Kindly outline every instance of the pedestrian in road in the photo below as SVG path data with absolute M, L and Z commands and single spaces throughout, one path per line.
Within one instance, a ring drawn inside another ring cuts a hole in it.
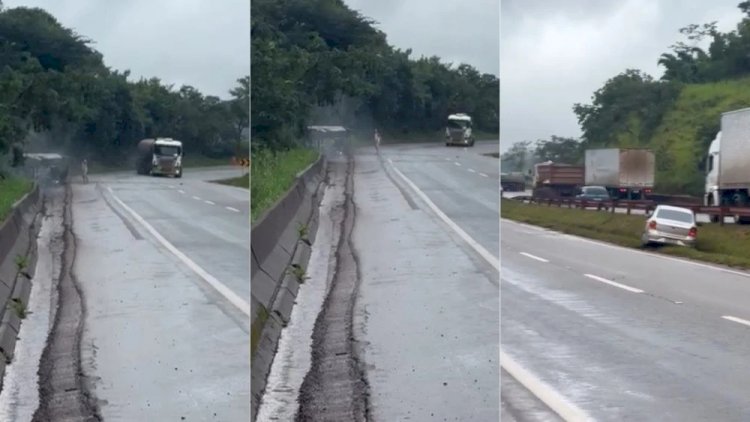
M 83 184 L 87 184 L 89 180 L 88 177 L 88 167 L 87 160 L 85 159 L 84 158 L 81 164 L 82 174 Z
M 374 138 L 375 146 L 377 154 L 380 154 L 379 148 L 381 141 L 381 137 L 378 130 L 376 129 L 374 134 Z

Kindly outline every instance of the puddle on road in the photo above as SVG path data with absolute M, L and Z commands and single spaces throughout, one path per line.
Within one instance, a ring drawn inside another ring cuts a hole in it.
M 257 421 L 290 421 L 294 419 L 299 406 L 297 401 L 301 385 L 311 365 L 312 334 L 315 322 L 320 311 L 327 291 L 335 259 L 333 253 L 340 234 L 340 220 L 343 214 L 332 211 L 344 203 L 343 182 L 326 189 L 320 210 L 320 222 L 311 255 L 307 272 L 309 278 L 300 288 L 289 324 L 282 332 L 269 376 L 267 385 L 257 416 Z M 325 217 L 336 213 L 335 219 Z
M 62 204 L 49 204 L 49 215 L 44 217 L 37 241 L 38 259 L 29 300 L 27 316 L 22 322 L 12 364 L 7 366 L 0 399 L 0 421 L 30 421 L 39 404 L 38 377 L 39 364 L 54 315 L 52 305 L 52 280 L 59 276 L 61 266 L 62 238 Z

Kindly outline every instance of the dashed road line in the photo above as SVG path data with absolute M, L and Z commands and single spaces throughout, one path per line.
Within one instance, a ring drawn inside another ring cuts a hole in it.
M 731 316 L 722 316 L 722 318 L 727 320 L 731 321 L 748 326 L 750 326 L 750 321 L 743 319 Z
M 643 293 L 644 291 L 636 288 L 619 283 L 591 274 L 585 274 L 585 276 L 591 279 L 607 284 L 635 293 Z
M 453 163 L 457 166 L 461 166 L 461 164 L 457 162 L 455 162 Z
M 191 197 L 196 200 L 200 200 L 199 201 L 202 199 L 199 197 L 195 196 Z
M 232 207 L 227 206 L 226 208 L 225 206 L 226 209 L 234 212 L 238 212 L 239 214 L 240 210 Z
M 211 205 L 215 205 L 215 203 L 211 201 L 207 200 L 203 201 L 207 204 Z
M 488 178 L 489 176 L 487 174 L 483 173 L 480 172 L 479 174 L 480 176 Z
M 520 252 L 520 254 L 527 257 L 541 262 L 548 263 L 549 261 L 549 260 L 533 255 L 529 253 L 524 252 Z
M 185 194 L 185 191 L 181 190 L 179 190 L 177 191 L 181 194 Z
M 141 216 L 128 206 L 118 197 L 114 193 L 110 186 L 108 190 L 114 200 L 148 231 L 154 236 L 154 238 L 198 275 L 220 294 L 239 310 L 246 315 L 250 316 L 250 306 L 248 302 L 202 268 L 188 257 L 165 238 Z
M 468 169 L 468 171 L 472 173 L 476 173 L 477 172 L 473 169 Z

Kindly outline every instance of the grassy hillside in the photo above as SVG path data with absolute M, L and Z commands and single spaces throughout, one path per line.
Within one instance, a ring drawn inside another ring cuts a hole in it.
M 705 157 L 710 143 L 719 129 L 721 113 L 739 108 L 750 107 L 750 78 L 711 83 L 685 85 L 673 106 L 668 110 L 653 136 L 649 144 L 657 153 L 657 188 L 664 191 L 700 194 L 703 188 L 705 169 Z

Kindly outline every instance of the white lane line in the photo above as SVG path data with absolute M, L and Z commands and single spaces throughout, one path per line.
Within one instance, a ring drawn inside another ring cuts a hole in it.
M 173 185 L 169 185 L 167 186 L 171 189 L 175 189 L 177 187 Z
M 591 419 L 580 409 L 568 401 L 554 389 L 540 381 L 501 351 L 500 362 L 502 367 L 532 393 L 557 413 L 567 422 L 591 421 Z M 424 192 L 423 192 L 399 170 L 389 160 L 391 167 L 394 171 L 428 206 L 436 215 L 465 241 L 483 258 L 500 272 L 499 258 L 491 254 L 463 230 L 435 205 Z
M 473 169 L 468 169 L 468 171 L 472 173 L 476 173 L 477 172 Z
M 643 290 L 632 287 L 619 283 L 591 274 L 585 274 L 585 276 L 591 279 L 604 283 L 635 293 L 643 293 Z
M 196 200 L 200 200 L 199 201 L 202 199 L 199 197 L 195 196 L 191 197 Z
M 185 194 L 185 191 L 181 190 L 178 190 L 179 193 L 184 194 Z
M 562 238 L 566 238 L 571 240 L 589 243 L 609 248 L 636 254 L 644 255 L 659 259 L 670 260 L 672 261 L 718 271 L 729 274 L 750 278 L 750 272 L 743 272 L 732 270 L 714 265 L 707 264 L 680 258 L 672 257 L 656 253 L 652 253 L 630 248 L 620 246 L 605 242 L 567 234 L 533 225 L 519 222 L 505 218 L 501 218 L 502 222 L 507 223 L 548 233 L 554 233 L 558 235 Z
M 483 177 L 487 177 L 486 178 L 490 176 L 486 175 L 488 174 L 482 173 L 480 171 L 479 175 Z
M 727 320 L 742 324 L 748 326 L 750 326 L 750 321 L 743 319 L 731 316 L 722 316 L 722 318 Z
M 207 200 L 203 201 L 207 204 L 211 205 L 215 205 L 215 203 L 211 201 Z
M 166 239 L 143 218 L 116 196 L 111 187 L 107 187 L 114 200 L 145 228 L 167 249 L 171 252 L 187 266 L 197 274 L 213 288 L 239 310 L 250 317 L 250 306 L 248 302 L 243 299 L 189 258 Z
M 542 262 L 548 263 L 549 261 L 546 259 L 533 255 L 529 253 L 524 252 L 520 252 L 520 254 L 529 258 Z
M 225 206 L 226 209 L 234 212 L 238 212 L 239 214 L 240 210 L 232 207 L 227 206 L 226 208 Z
M 564 420 L 568 422 L 590 421 L 594 420 L 583 411 L 554 390 L 554 389 L 526 370 L 514 360 L 501 350 L 500 355 L 501 366 L 515 379 L 528 390 L 533 393 L 544 403 Z
M 453 163 L 457 166 L 461 166 L 461 164 L 457 162 L 455 162 Z
M 446 161 L 450 161 L 451 159 L 447 157 L 445 159 Z
M 433 203 L 425 193 L 420 190 L 417 186 L 391 163 L 391 167 L 398 176 L 417 194 L 440 219 L 452 229 L 465 241 L 481 256 L 489 263 L 499 271 L 500 271 L 500 267 L 499 258 L 488 251 L 480 244 L 477 242 L 454 222 Z

